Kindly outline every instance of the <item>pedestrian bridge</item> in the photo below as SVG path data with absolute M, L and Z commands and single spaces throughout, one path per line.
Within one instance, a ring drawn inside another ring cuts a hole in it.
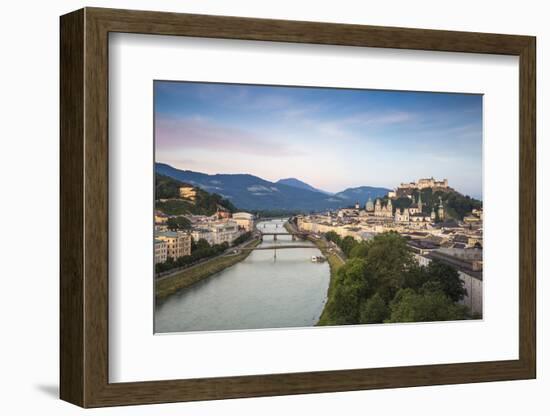
M 306 234 L 300 233 L 278 232 L 280 233 L 272 232 L 261 232 L 261 238 L 263 242 L 263 236 L 273 236 L 273 241 L 277 241 L 278 236 L 292 236 L 292 240 L 294 241 L 298 238 L 304 239 L 306 236 Z
M 262 246 L 257 247 L 245 248 L 239 248 L 239 250 L 244 251 L 268 250 L 290 249 L 305 248 L 317 248 L 313 245 L 297 244 L 289 245 L 282 244 L 278 245 Z

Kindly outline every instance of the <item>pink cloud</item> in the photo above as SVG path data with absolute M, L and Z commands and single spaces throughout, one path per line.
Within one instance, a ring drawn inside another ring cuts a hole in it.
M 287 145 L 280 142 L 243 129 L 216 124 L 202 117 L 189 117 L 176 119 L 168 118 L 160 118 L 156 120 L 155 131 L 155 145 L 158 150 L 166 151 L 188 149 L 197 149 L 217 151 L 227 151 L 237 153 L 261 155 L 283 156 L 295 154 Z

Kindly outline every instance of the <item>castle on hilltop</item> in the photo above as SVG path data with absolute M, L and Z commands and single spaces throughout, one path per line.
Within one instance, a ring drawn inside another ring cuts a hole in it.
M 418 182 L 402 183 L 400 184 L 399 189 L 412 189 L 410 190 L 416 189 L 421 190 L 427 188 L 441 188 L 445 189 L 449 188 L 447 178 L 440 181 L 436 180 L 432 177 L 430 178 L 422 178 L 417 181 Z

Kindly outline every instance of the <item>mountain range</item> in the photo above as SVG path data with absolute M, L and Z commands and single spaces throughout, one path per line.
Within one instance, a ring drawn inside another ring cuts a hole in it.
M 163 163 L 156 163 L 155 168 L 156 173 L 164 175 L 200 188 L 210 193 L 216 193 L 227 199 L 239 209 L 252 211 L 263 210 L 312 211 L 321 211 L 346 207 L 358 202 L 362 205 L 370 198 L 374 199 L 386 195 L 390 189 L 380 187 L 364 186 L 352 188 L 333 194 L 318 189 L 296 178 L 288 178 L 273 182 L 248 174 L 216 174 L 212 175 L 188 170 L 181 170 Z

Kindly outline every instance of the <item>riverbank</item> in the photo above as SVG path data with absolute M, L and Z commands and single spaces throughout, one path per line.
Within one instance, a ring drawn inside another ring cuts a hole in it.
M 327 293 L 327 300 L 316 326 L 329 325 L 327 314 L 327 305 L 332 297 L 335 284 L 336 274 L 338 270 L 345 262 L 342 258 L 331 250 L 330 243 L 325 240 L 325 239 L 308 236 L 307 239 L 315 244 L 315 245 L 327 260 L 330 268 L 330 278 L 329 287 Z M 297 231 L 291 223 L 287 222 L 284 225 L 285 229 L 290 233 Z
M 222 255 L 200 264 L 189 268 L 168 277 L 162 279 L 155 282 L 155 295 L 157 299 L 162 299 L 174 293 L 179 290 L 190 286 L 242 261 L 248 257 L 252 250 L 243 250 L 239 254 L 231 255 Z M 254 239 L 242 247 L 245 248 L 251 248 L 255 247 L 260 243 L 260 239 Z
M 330 268 L 330 278 L 329 287 L 327 293 L 327 300 L 325 304 L 322 312 L 316 326 L 321 326 L 330 324 L 327 319 L 327 306 L 332 298 L 332 294 L 334 289 L 337 272 L 340 267 L 346 263 L 337 254 L 333 253 L 329 250 L 330 247 L 328 242 L 322 239 L 308 238 L 309 240 L 313 242 L 326 258 L 329 264 Z

